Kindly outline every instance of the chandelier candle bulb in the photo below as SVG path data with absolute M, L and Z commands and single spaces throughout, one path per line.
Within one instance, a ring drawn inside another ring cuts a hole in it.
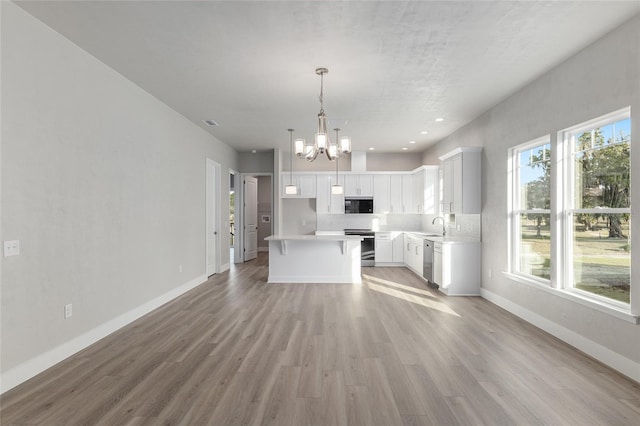
M 351 142 L 349 137 L 347 136 L 342 136 L 340 139 L 340 149 L 341 153 L 346 154 L 351 152 Z
M 295 142 L 295 155 L 298 157 L 303 157 L 305 154 L 305 139 L 296 139 Z
M 323 152 L 327 146 L 327 137 L 326 133 L 317 133 L 316 136 L 316 142 L 317 146 L 320 151 L 320 153 L 324 153 Z

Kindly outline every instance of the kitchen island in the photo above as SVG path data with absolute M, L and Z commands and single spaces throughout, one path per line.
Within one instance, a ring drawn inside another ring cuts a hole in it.
M 361 283 L 361 236 L 331 235 L 273 235 L 265 238 L 269 243 L 269 270 L 268 283 Z

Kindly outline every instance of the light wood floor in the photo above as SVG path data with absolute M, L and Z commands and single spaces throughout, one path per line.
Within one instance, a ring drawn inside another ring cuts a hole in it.
M 531 425 L 541 424 L 560 425 L 640 425 L 640 386 L 481 298 L 447 298 L 426 287 L 421 280 L 404 268 L 363 268 L 364 285 L 290 284 L 267 284 L 266 253 L 259 258 L 222 274 L 7 393 L 2 396 L 1 425 L 25 424 L 54 425 L 129 425 L 146 424 L 224 425 L 245 424 L 298 425 L 312 424 L 387 425 Z

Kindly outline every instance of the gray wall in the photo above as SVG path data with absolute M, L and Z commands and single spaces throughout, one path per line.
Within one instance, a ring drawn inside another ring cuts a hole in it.
M 24 365 L 34 359 L 55 358 L 65 344 L 81 345 L 84 334 L 190 282 L 205 275 L 205 165 L 207 156 L 221 164 L 221 202 L 218 207 L 223 227 L 228 219 L 228 168 L 237 169 L 237 153 L 10 2 L 1 2 L 2 142 L 2 240 L 20 239 L 21 255 L 2 259 L 1 352 L 3 379 L 8 371 L 26 373 Z M 229 263 L 228 234 L 222 233 L 222 264 Z M 63 305 L 73 303 L 73 318 L 63 319 Z
M 640 16 L 632 20 L 550 71 L 423 154 L 423 162 L 428 165 L 437 161 L 437 157 L 459 146 L 483 146 L 483 195 L 482 228 L 483 250 L 482 287 L 519 309 L 524 309 L 541 325 L 545 325 L 575 344 L 581 344 L 594 352 L 600 351 L 612 364 L 626 364 L 640 372 L 640 327 L 602 312 L 530 286 L 512 280 L 499 272 L 507 270 L 507 152 L 509 148 L 547 134 L 555 141 L 557 132 L 571 126 L 630 105 L 632 112 L 632 171 L 640 168 L 640 116 Z M 637 250 L 640 246 L 640 233 L 634 231 L 632 239 L 636 261 L 632 268 L 633 285 L 632 296 L 632 308 L 637 314 L 640 309 L 640 267 Z M 637 230 L 640 225 L 640 175 L 632 172 L 632 227 Z M 494 272 L 489 279 L 489 270 Z
M 241 152 L 238 156 L 238 171 L 245 173 L 273 173 L 274 169 L 274 150 L 268 150 L 266 151 L 260 151 L 255 153 L 247 152 Z
M 423 165 L 421 153 L 366 153 L 366 165 L 367 171 L 411 171 Z M 438 166 L 439 162 L 432 163 Z

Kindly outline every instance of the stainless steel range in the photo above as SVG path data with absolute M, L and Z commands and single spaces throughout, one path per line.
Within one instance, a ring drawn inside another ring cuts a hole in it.
M 344 229 L 345 235 L 353 235 L 362 237 L 361 246 L 361 266 L 375 266 L 375 232 L 370 229 Z

